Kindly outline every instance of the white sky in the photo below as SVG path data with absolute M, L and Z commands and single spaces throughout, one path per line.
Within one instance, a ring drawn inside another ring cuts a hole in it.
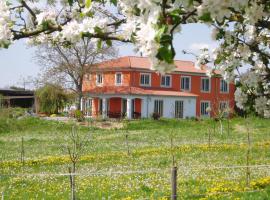
M 14 85 L 23 87 L 23 79 L 27 80 L 27 76 L 36 76 L 42 67 L 43 66 L 38 65 L 33 58 L 34 54 L 34 48 L 30 48 L 25 45 L 25 41 L 17 41 L 8 49 L 4 49 L 0 50 L 0 88 Z M 206 47 L 213 48 L 216 44 L 211 38 L 211 30 L 208 26 L 200 24 L 192 24 L 183 26 L 181 34 L 176 34 L 174 42 L 176 53 L 176 59 L 189 60 L 194 61 L 194 57 L 190 55 L 184 55 L 181 50 L 186 50 L 191 51 L 195 53 L 200 49 Z M 118 47 L 120 56 L 132 55 L 136 55 L 133 50 L 132 45 L 125 44 Z

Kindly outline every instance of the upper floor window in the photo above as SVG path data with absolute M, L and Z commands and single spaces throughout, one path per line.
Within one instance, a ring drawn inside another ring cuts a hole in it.
M 210 92 L 210 78 L 203 77 L 202 79 L 201 77 L 201 91 L 204 92 Z
M 221 79 L 220 80 L 220 91 L 224 93 L 228 93 L 229 91 L 229 85 L 228 84 L 225 80 Z
M 96 84 L 99 85 L 103 84 L 103 76 L 100 72 L 100 74 L 97 74 L 96 77 Z
M 115 78 L 115 84 L 117 85 L 121 85 L 122 83 L 122 73 L 116 73 Z
M 140 85 L 143 86 L 150 86 L 151 84 L 151 78 L 150 74 L 146 73 L 141 73 L 140 76 Z
M 164 87 L 171 87 L 171 75 L 163 75 L 161 78 L 161 86 Z
M 181 79 L 181 90 L 190 90 L 191 88 L 191 77 L 187 76 L 182 76 Z

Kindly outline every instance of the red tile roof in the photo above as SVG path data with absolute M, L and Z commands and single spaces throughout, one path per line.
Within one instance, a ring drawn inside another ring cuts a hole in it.
M 125 56 L 127 57 L 122 57 L 115 59 L 110 60 L 99 63 L 95 66 L 99 69 L 104 69 L 121 68 L 125 68 L 142 69 L 146 69 L 150 70 L 151 68 L 151 63 L 149 58 L 143 57 L 129 56 Z M 201 73 L 206 73 L 206 67 L 203 67 L 203 69 L 199 69 L 195 68 L 195 66 L 194 62 L 190 61 L 187 61 L 175 60 L 175 65 L 176 67 L 174 71 L 184 72 Z
M 88 89 L 87 93 L 94 94 L 126 94 L 145 95 L 150 95 L 165 96 L 169 96 L 188 97 L 195 97 L 199 95 L 187 92 L 176 91 L 168 90 L 159 90 L 151 89 L 136 87 L 118 86 L 120 87 L 112 86 L 104 86 L 102 87 L 96 87 L 95 89 L 89 90 Z

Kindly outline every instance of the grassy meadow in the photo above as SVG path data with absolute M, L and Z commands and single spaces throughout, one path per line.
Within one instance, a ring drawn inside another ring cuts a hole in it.
M 174 157 L 175 164 L 178 168 L 178 199 L 270 199 L 270 144 L 270 120 L 252 117 L 247 119 L 235 118 L 229 121 L 223 120 L 223 133 L 220 132 L 220 124 L 211 120 L 196 121 L 192 120 L 168 120 L 162 119 L 158 121 L 146 120 L 124 121 L 124 127 L 117 129 L 105 129 L 83 126 L 79 126 L 75 128 L 79 135 L 90 140 L 82 153 L 77 167 L 76 186 L 76 192 L 78 199 L 170 199 L 172 157 Z M 0 118 L 0 192 L 3 192 L 4 199 L 70 199 L 70 186 L 68 172 L 68 168 L 71 164 L 68 154 L 63 150 L 63 146 L 69 142 L 69 136 L 74 122 L 67 123 L 52 121 L 48 121 L 36 118 L 27 117 L 22 119 L 8 118 Z M 22 136 L 25 161 L 21 163 Z M 247 169 L 250 173 L 250 181 L 247 185 Z M 247 140 L 248 131 L 250 135 L 250 147 Z M 247 152 L 250 148 L 249 160 L 247 164 Z

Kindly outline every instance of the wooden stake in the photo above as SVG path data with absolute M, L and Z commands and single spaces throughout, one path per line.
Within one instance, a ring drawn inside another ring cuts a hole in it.
M 21 141 L 21 162 L 23 165 L 24 167 L 24 156 L 25 152 L 24 147 L 24 139 L 22 136 Z
M 177 167 L 175 166 L 173 166 L 171 176 L 171 191 L 172 189 L 171 198 L 173 200 L 177 200 Z

